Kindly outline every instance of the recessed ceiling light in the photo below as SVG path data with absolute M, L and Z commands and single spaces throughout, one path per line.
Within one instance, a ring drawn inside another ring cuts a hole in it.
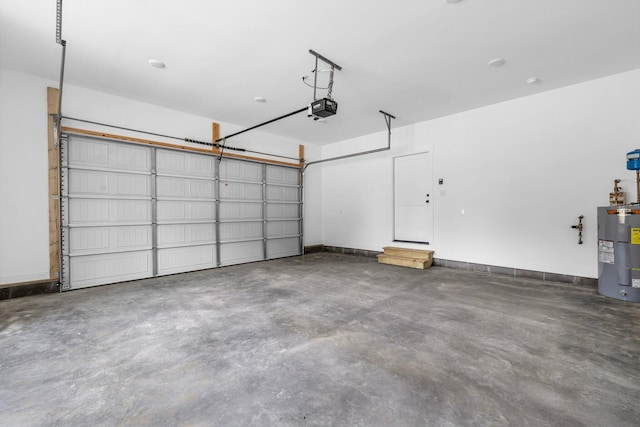
M 261 103 L 267 102 L 265 98 L 260 96 L 256 96 L 254 99 L 254 101 Z
M 540 83 L 541 80 L 537 77 L 531 77 L 526 80 L 527 85 L 528 84 L 535 84 Z
M 504 65 L 506 61 L 504 58 L 494 58 L 488 62 L 488 66 L 496 68 L 500 67 Z
M 159 60 L 155 59 L 151 59 L 148 61 L 149 65 L 150 65 L 155 68 L 162 69 L 166 68 L 166 64 L 163 62 Z

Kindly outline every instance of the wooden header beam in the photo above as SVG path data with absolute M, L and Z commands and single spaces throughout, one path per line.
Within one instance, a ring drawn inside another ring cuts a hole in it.
M 219 151 L 214 147 L 215 151 L 208 149 L 203 149 L 168 143 L 138 138 L 82 129 L 62 126 L 60 130 L 64 133 L 69 133 L 79 135 L 93 136 L 129 142 L 144 144 L 161 147 L 195 152 L 212 155 L 219 155 Z M 278 165 L 300 168 L 300 163 L 293 163 L 236 154 L 224 152 L 223 157 L 249 160 Z

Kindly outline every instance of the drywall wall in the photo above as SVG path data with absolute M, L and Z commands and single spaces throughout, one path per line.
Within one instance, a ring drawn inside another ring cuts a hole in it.
M 49 277 L 48 181 L 47 121 L 46 82 L 20 73 L 0 69 L 0 284 L 45 279 Z
M 0 69 L 0 284 L 45 279 L 49 277 L 47 151 L 47 87 L 57 87 L 57 82 L 7 69 Z M 64 88 L 62 111 L 67 116 L 180 137 L 210 141 L 212 119 L 195 116 L 66 84 Z M 299 141 L 274 136 L 264 132 L 254 131 L 228 141 L 229 145 L 297 158 Z M 321 243 L 320 217 L 321 213 L 320 182 L 321 170 L 306 173 L 305 183 L 314 197 L 306 195 L 305 230 L 305 245 Z M 62 125 L 156 140 L 175 144 L 179 141 L 66 120 Z M 243 128 L 220 122 L 220 130 L 222 137 Z M 305 143 L 306 156 L 314 157 L 320 156 L 319 147 Z
M 615 178 L 622 179 L 622 186 L 632 200 L 636 198 L 634 174 L 625 170 L 625 154 L 640 145 L 640 70 L 588 82 L 393 130 L 391 151 L 322 165 L 323 240 L 326 245 L 375 250 L 393 242 L 393 156 L 428 151 L 433 153 L 432 171 L 435 183 L 432 201 L 434 205 L 434 241 L 430 247 L 438 258 L 587 277 L 597 277 L 597 226 L 596 207 L 606 205 Z M 386 131 L 323 147 L 323 158 L 385 146 Z M 571 228 L 581 214 L 585 216 L 584 244 L 578 245 L 577 231 Z M 443 185 L 437 184 L 439 178 L 445 179 Z

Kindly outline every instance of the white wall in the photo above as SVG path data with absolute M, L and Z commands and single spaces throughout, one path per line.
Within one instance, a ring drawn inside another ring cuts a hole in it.
M 446 185 L 434 187 L 434 250 L 439 258 L 591 277 L 597 277 L 596 246 L 596 206 L 607 205 L 614 178 L 623 178 L 622 187 L 635 201 L 634 174 L 625 170 L 625 153 L 640 146 L 640 70 L 626 73 L 393 130 L 391 151 L 309 167 L 305 174 L 305 245 L 320 244 L 376 250 L 391 243 L 393 218 L 392 171 L 393 156 L 430 150 L 434 152 L 434 178 L 444 178 Z M 46 123 L 46 87 L 57 83 L 9 70 L 0 68 L 0 284 L 48 278 L 47 128 Z M 64 85 L 63 114 L 188 138 L 210 140 L 212 120 L 71 86 Z M 386 146 L 386 131 L 321 148 L 305 143 L 307 160 Z M 258 131 L 233 140 L 234 145 L 296 157 L 298 141 L 285 140 Z M 577 245 L 577 232 L 570 228 L 580 214 L 585 214 L 585 245 Z M 222 123 L 220 132 L 225 135 L 241 128 Z M 70 126 L 89 127 L 69 122 Z
M 49 278 L 48 185 L 47 118 L 46 82 L 29 76 L 0 69 L 0 284 Z
M 0 284 L 49 278 L 47 148 L 47 86 L 57 87 L 57 83 L 34 76 L 0 68 Z M 66 84 L 63 91 L 62 115 L 174 136 L 210 141 L 212 119 L 195 116 Z M 253 131 L 228 141 L 228 145 L 297 158 L 299 141 L 277 137 L 260 131 Z M 314 171 L 305 175 L 305 183 L 315 196 L 306 196 L 305 229 L 305 244 L 321 244 L 320 213 L 320 171 Z M 180 144 L 179 141 L 65 120 L 62 125 Z M 220 132 L 222 137 L 243 128 L 220 122 Z M 320 149 L 312 144 L 305 144 L 306 157 L 319 157 Z
M 623 191 L 629 191 L 628 200 L 635 201 L 635 174 L 625 169 L 625 153 L 640 146 L 640 70 L 634 71 L 539 94 L 393 130 L 391 151 L 322 165 L 323 243 L 329 245 L 374 250 L 391 243 L 393 232 L 393 156 L 431 150 L 434 154 L 434 241 L 432 247 L 437 258 L 597 278 L 597 226 L 596 207 L 607 205 L 614 178 L 622 178 Z M 324 158 L 364 149 L 383 147 L 386 143 L 386 131 L 323 147 Z M 584 245 L 577 245 L 577 231 L 570 228 L 581 214 L 585 215 Z M 444 178 L 444 186 L 437 185 L 437 178 Z

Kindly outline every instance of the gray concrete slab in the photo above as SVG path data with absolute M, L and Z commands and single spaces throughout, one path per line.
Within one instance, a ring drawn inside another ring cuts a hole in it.
M 337 254 L 315 253 L 306 256 L 151 279 L 65 293 L 0 301 L 0 426 L 65 425 L 327 426 L 494 426 L 640 426 L 640 340 L 637 330 L 640 320 L 640 306 L 598 296 L 595 288 L 435 267 L 424 271 L 377 264 L 374 259 Z

